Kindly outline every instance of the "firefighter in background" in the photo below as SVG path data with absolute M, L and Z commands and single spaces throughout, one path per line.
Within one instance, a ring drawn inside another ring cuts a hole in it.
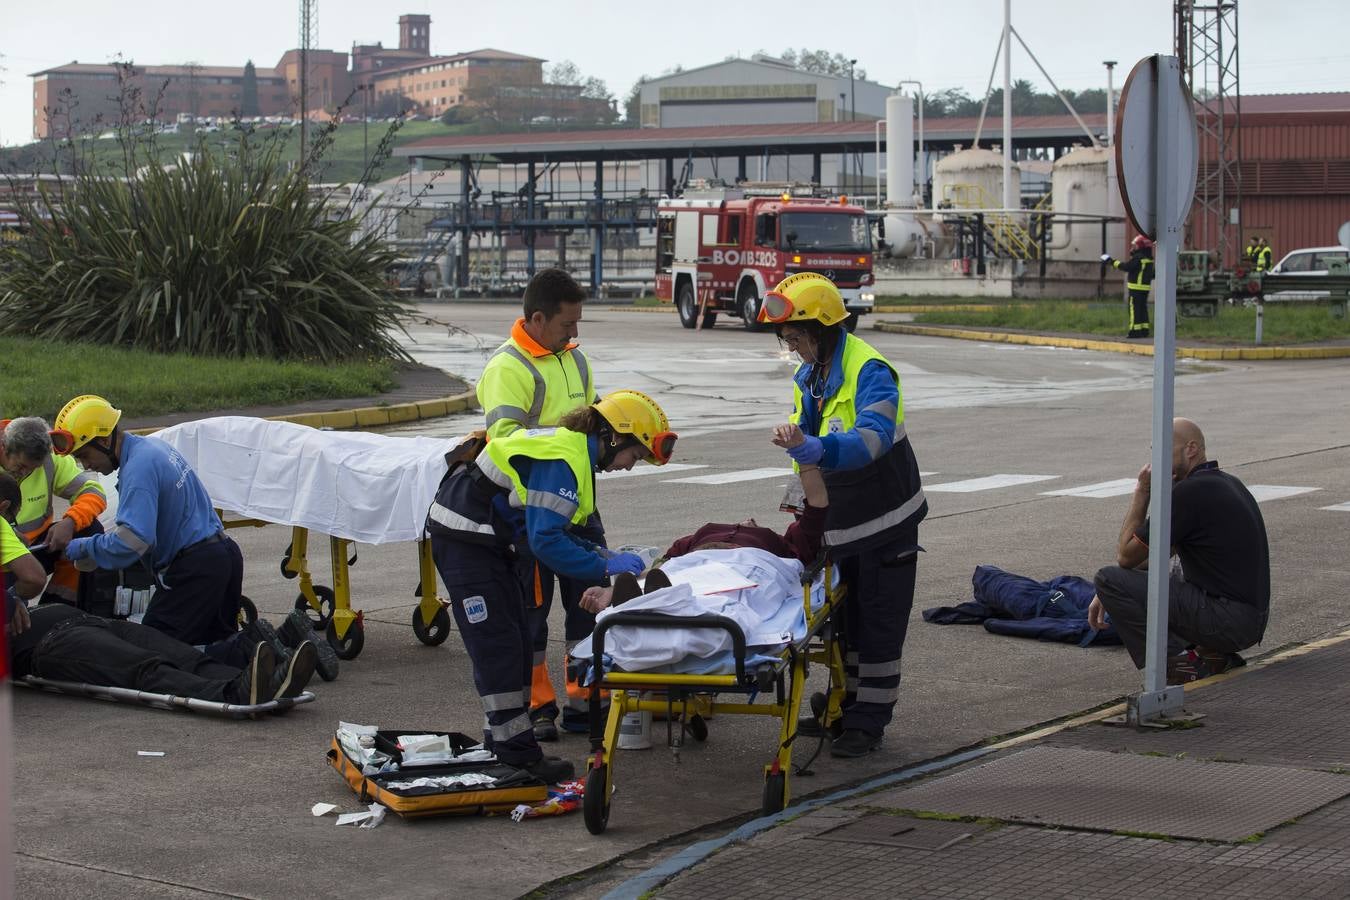
M 523 315 L 512 327 L 511 336 L 490 358 L 475 389 L 484 413 L 489 441 L 523 429 L 556 426 L 564 414 L 597 400 L 588 360 L 575 343 L 586 293 L 563 269 L 542 269 L 531 280 L 523 295 Z M 584 590 L 596 583 L 560 576 L 536 559 L 528 547 L 519 545 L 517 566 L 525 593 L 533 645 L 532 704 L 531 718 L 539 741 L 557 741 L 559 707 L 547 661 L 548 627 L 556 575 L 564 611 L 564 636 L 569 646 L 589 635 L 595 627 L 594 615 L 583 609 L 579 601 Z M 562 719 L 563 730 L 585 733 L 589 728 L 587 692 L 568 679 Z M 583 539 L 604 547 L 604 526 L 598 515 L 575 531 Z
M 1102 254 L 1101 260 L 1126 274 L 1129 299 L 1129 327 L 1126 338 L 1149 337 L 1151 333 L 1148 306 L 1154 274 L 1153 242 L 1144 235 L 1138 235 L 1132 240 L 1130 258 L 1123 262 L 1112 258 L 1109 254 Z
M 515 568 L 516 550 L 527 544 L 541 565 L 579 583 L 595 584 L 620 573 L 640 574 L 645 564 L 636 554 L 612 552 L 581 537 L 580 530 L 596 511 L 594 472 L 630 469 L 640 459 L 661 466 L 668 461 L 676 439 L 659 404 L 637 391 L 618 391 L 566 414 L 557 428 L 519 430 L 490 440 L 471 462 L 453 465 L 441 483 L 426 519 L 435 563 L 449 594 L 452 611 L 474 669 L 474 680 L 485 715 L 485 742 L 502 762 L 524 768 L 550 783 L 571 779 L 575 771 L 568 761 L 542 755 L 531 717 L 532 635 L 526 609 L 530 606 Z
M 1272 261 L 1273 251 L 1264 237 L 1259 239 L 1256 258 L 1256 272 L 1266 272 L 1270 270 L 1272 266 Z
M 799 734 L 830 737 L 833 757 L 862 757 L 879 745 L 899 695 L 902 650 L 914 596 L 918 551 L 918 525 L 928 512 L 916 460 L 906 433 L 898 374 L 894 366 L 861 339 L 846 331 L 847 312 L 837 286 L 819 273 L 797 273 L 785 279 L 765 295 L 759 320 L 774 323 L 779 338 L 802 359 L 794 378 L 794 410 L 791 420 L 806 435 L 802 442 L 786 449 L 796 466 L 819 465 L 830 496 L 824 538 L 847 593 L 844 610 L 845 669 L 848 681 L 840 718 L 831 723 L 823 694 L 811 698 L 813 716 L 800 720 Z
M 83 471 L 72 457 L 53 454 L 54 441 L 58 450 L 67 451 L 72 439 L 68 432 L 52 431 L 46 422 L 34 416 L 0 422 L 0 465 L 21 485 L 22 503 L 15 512 L 15 528 L 35 550 L 34 557 L 51 576 L 43 601 L 76 604 L 79 574 L 72 562 L 62 555 L 71 539 L 103 533 L 98 517 L 105 511 L 107 504 L 103 487 L 94 473 Z M 59 519 L 53 517 L 54 499 L 58 495 L 70 504 Z

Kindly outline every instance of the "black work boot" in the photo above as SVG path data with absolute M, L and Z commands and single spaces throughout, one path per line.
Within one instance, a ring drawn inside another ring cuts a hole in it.
M 316 670 L 324 681 L 333 681 L 339 676 L 339 658 L 335 649 L 327 640 L 314 629 L 312 620 L 304 609 L 293 609 L 277 631 L 278 637 L 287 647 L 294 648 L 306 641 L 314 643 L 318 656 Z
M 843 732 L 842 719 L 837 720 L 827 728 L 823 727 L 821 722 L 827 710 L 828 700 L 824 693 L 816 692 L 810 698 L 810 705 L 813 715 L 799 718 L 797 728 L 797 735 L 808 738 L 819 738 L 823 736 L 830 740 L 838 738 Z
M 561 782 L 573 780 L 575 776 L 575 769 L 571 762 L 557 757 L 545 756 L 540 759 L 523 765 L 519 767 L 545 782 L 549 784 L 556 784 Z
M 878 748 L 881 742 L 881 736 L 871 734 L 861 729 L 852 728 L 844 730 L 838 737 L 833 740 L 830 752 L 832 756 L 842 758 L 859 758 Z
M 536 741 L 541 742 L 555 742 L 559 740 L 559 734 L 554 715 L 550 714 L 548 710 L 542 707 L 529 712 Z

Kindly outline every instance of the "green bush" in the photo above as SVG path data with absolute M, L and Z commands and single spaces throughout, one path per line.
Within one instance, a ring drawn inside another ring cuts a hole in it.
M 40 200 L 25 202 L 20 211 L 30 230 L 22 241 L 0 247 L 0 333 L 203 355 L 328 361 L 359 358 L 408 358 L 396 339 L 403 306 L 385 280 L 396 253 L 377 237 L 362 233 L 360 219 L 330 208 L 311 187 L 304 166 L 284 166 L 279 141 L 254 142 L 242 134 L 231 154 L 197 152 L 169 166 L 137 164 L 134 146 L 123 178 L 87 172 L 41 189 Z

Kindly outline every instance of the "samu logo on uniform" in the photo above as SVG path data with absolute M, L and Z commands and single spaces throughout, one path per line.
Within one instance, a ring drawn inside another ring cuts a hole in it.
M 576 492 L 566 487 L 561 487 L 558 491 L 560 496 L 573 503 L 578 503 L 578 497 Z
M 465 598 L 461 601 L 465 616 L 469 623 L 476 624 L 483 622 L 489 617 L 485 599 L 482 595 Z

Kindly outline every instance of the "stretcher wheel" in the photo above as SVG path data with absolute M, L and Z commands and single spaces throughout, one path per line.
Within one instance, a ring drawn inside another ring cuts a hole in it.
M 786 774 L 782 772 L 766 774 L 762 797 L 761 811 L 763 815 L 771 815 L 783 810 L 786 805 Z
M 693 714 L 690 718 L 688 724 L 688 730 L 690 735 L 699 743 L 706 741 L 709 733 L 708 726 L 705 719 L 700 714 Z
M 596 835 L 602 834 L 606 830 L 610 809 L 610 804 L 606 789 L 608 765 L 590 768 L 586 777 L 583 804 L 583 814 L 585 825 L 590 833 Z
M 351 622 L 344 639 L 338 639 L 335 625 L 331 620 L 327 623 L 325 634 L 326 638 L 340 659 L 347 660 L 355 659 L 362 651 L 364 644 L 364 631 L 362 622 L 358 619 Z
M 256 605 L 251 599 L 246 596 L 241 596 L 240 601 L 240 605 L 237 619 L 240 628 L 257 621 L 258 617 L 258 611 Z
M 281 576 L 288 580 L 296 578 L 299 573 L 289 569 L 292 560 L 291 556 L 293 545 L 288 544 L 279 565 Z
M 320 585 L 315 585 L 312 589 L 320 605 L 317 614 L 303 593 L 298 595 L 294 605 L 296 609 L 307 610 L 316 631 L 322 631 L 331 621 L 333 615 L 335 598 L 334 592 L 330 588 Z
M 419 641 L 428 646 L 439 646 L 449 637 L 451 624 L 451 617 L 448 610 L 444 607 L 439 608 L 434 615 L 430 626 L 424 626 L 420 607 L 415 607 L 412 616 L 412 624 L 414 632 Z

